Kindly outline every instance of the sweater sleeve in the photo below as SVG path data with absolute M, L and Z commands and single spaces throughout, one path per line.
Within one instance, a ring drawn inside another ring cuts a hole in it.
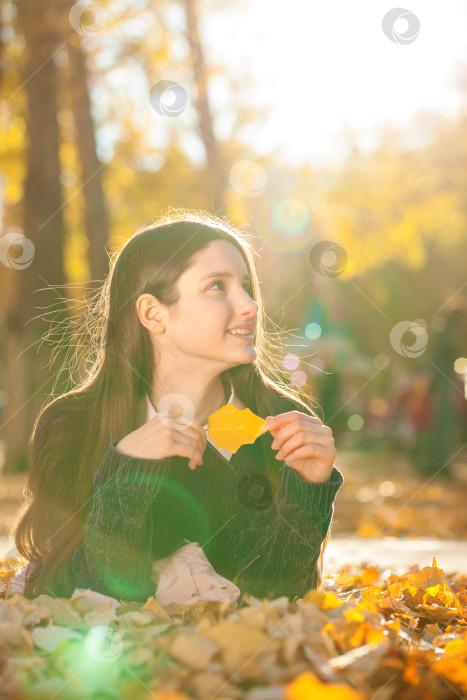
M 328 482 L 311 483 L 302 478 L 297 472 L 283 462 L 282 467 L 282 476 L 276 506 L 276 516 L 264 533 L 258 551 L 264 553 L 258 562 L 257 575 L 257 597 L 265 597 L 272 590 L 274 597 L 285 595 L 289 597 L 296 595 L 301 597 L 311 588 L 316 587 L 317 579 L 316 565 L 321 552 L 321 545 L 327 534 L 332 520 L 334 509 L 334 500 L 344 481 L 342 473 L 334 466 Z
M 110 442 L 101 464 L 94 475 L 94 492 L 91 509 L 87 518 L 85 536 L 72 555 L 71 566 L 74 585 L 78 588 L 88 588 L 119 599 L 143 601 L 155 593 L 156 585 L 151 579 L 151 574 L 153 559 L 151 555 L 152 543 L 152 528 L 150 522 L 151 506 L 161 484 L 166 459 L 159 460 L 139 459 L 119 453 L 116 449 L 117 440 Z
M 335 465 L 334 465 L 328 481 L 315 483 L 306 481 L 295 470 L 287 466 L 284 461 L 282 465 L 283 473 L 283 477 L 279 494 L 285 496 L 289 499 L 303 506 L 309 514 L 315 521 L 319 522 L 323 520 L 327 520 L 331 512 L 335 498 L 344 481 L 343 475 Z

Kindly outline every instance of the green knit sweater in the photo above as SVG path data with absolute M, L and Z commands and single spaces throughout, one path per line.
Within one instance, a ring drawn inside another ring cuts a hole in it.
M 276 462 L 281 484 L 275 498 L 266 473 L 262 449 L 271 449 L 272 435 L 266 432 L 252 444 L 242 445 L 228 462 L 209 441 L 203 456 L 203 464 L 193 471 L 189 469 L 187 458 L 175 456 L 158 460 L 132 458 L 117 452 L 118 440 L 112 440 L 95 475 L 93 503 L 87 518 L 85 538 L 75 550 L 71 562 L 73 582 L 76 588 L 88 588 L 123 600 L 144 601 L 156 592 L 156 585 L 151 579 L 152 562 L 172 554 L 188 540 L 199 542 L 215 570 L 230 580 L 243 569 L 236 581 L 239 588 L 258 597 L 302 596 L 316 584 L 316 562 L 332 519 L 335 497 L 344 480 L 340 471 L 334 466 L 329 481 L 321 483 L 309 483 L 284 463 Z

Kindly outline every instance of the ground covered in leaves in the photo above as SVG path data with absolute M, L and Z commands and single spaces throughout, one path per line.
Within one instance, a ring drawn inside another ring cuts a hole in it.
M 71 599 L 57 599 L 43 595 L 31 601 L 18 594 L 7 599 L 0 593 L 0 696 L 9 700 L 38 699 L 128 698 L 146 700 L 216 700 L 243 698 L 251 700 L 308 700 L 312 698 L 335 700 L 445 700 L 467 697 L 467 576 L 446 575 L 433 558 L 433 565 L 390 575 L 383 581 L 381 569 L 346 569 L 326 579 L 325 591 L 310 590 L 304 597 L 290 602 L 287 597 L 261 601 L 243 593 L 235 610 L 213 600 L 188 606 L 172 605 L 162 609 L 152 597 L 145 603 L 122 603 L 96 599 L 90 594 L 77 594 Z M 4 568 L 0 578 L 4 585 L 9 576 Z
M 449 465 L 449 471 L 443 470 L 436 475 L 422 474 L 416 470 L 408 455 L 404 452 L 340 450 L 336 464 L 344 475 L 345 483 L 336 497 L 332 531 L 332 537 L 349 534 L 365 537 L 437 538 L 442 539 L 467 540 L 467 510 L 465 506 L 465 495 L 467 491 L 467 450 L 462 451 Z

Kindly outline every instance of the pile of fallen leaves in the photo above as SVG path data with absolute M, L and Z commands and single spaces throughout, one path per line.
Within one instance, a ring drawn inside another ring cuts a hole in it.
M 0 696 L 8 699 L 118 698 L 170 700 L 245 698 L 252 700 L 361 700 L 375 698 L 379 700 L 453 700 L 467 695 L 467 576 L 446 575 L 433 558 L 433 565 L 381 579 L 381 571 L 374 567 L 359 569 L 348 567 L 326 579 L 325 591 L 310 590 L 304 597 L 290 602 L 287 597 L 261 601 L 245 593 L 239 598 L 237 610 L 217 601 L 198 601 L 189 607 L 175 604 L 162 608 L 152 596 L 146 603 L 121 603 L 90 591 L 75 591 L 70 600 L 42 595 L 30 601 L 18 594 L 8 598 L 0 593 Z M 8 575 L 3 568 L 3 586 Z

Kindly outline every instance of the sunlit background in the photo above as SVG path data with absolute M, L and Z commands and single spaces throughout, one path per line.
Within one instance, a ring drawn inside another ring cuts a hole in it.
M 214 18 L 205 17 L 206 53 L 210 60 L 227 65 L 231 75 L 250 74 L 253 84 L 250 97 L 259 106 L 268 105 L 267 117 L 249 135 L 251 145 L 258 154 L 279 149 L 288 162 L 322 164 L 338 161 L 348 154 L 347 133 L 354 134 L 361 150 L 370 151 L 376 147 L 381 129 L 386 126 L 403 128 L 406 146 L 412 148 L 422 145 L 429 135 L 431 113 L 447 116 L 459 115 L 467 105 L 466 85 L 460 85 L 461 71 L 466 65 L 467 5 L 461 0 L 454 0 L 443 8 L 435 1 L 410 3 L 409 10 L 418 16 L 421 27 L 415 42 L 405 46 L 386 40 L 381 30 L 382 18 L 392 6 L 386 2 L 372 0 L 350 3 L 333 1 L 314 3 L 292 0 L 286 6 L 266 0 L 252 0 L 239 10 L 233 6 Z M 212 101 L 214 107 L 221 109 L 229 102 L 213 90 Z M 428 122 L 422 130 L 411 121 L 424 111 Z M 407 19 L 401 16 L 394 28 L 403 34 L 409 25 Z M 174 11 L 174 26 L 183 25 L 183 14 Z M 222 122 L 218 132 L 222 137 Z
M 418 2 L 411 4 L 410 11 L 417 15 L 421 26 L 416 40 L 404 46 L 386 39 L 381 29 L 382 19 L 390 7 L 387 3 L 370 1 L 357 3 L 331 2 L 314 5 L 296 0 L 288 2 L 286 18 L 282 5 L 262 0 L 220 4 L 217 11 L 208 10 L 199 17 L 206 63 L 211 75 L 209 101 L 216 114 L 215 132 L 220 142 L 231 135 L 238 95 L 232 93 L 231 84 L 238 86 L 244 105 L 262 115 L 255 123 L 240 125 L 235 135 L 246 142 L 256 155 L 272 154 L 288 163 L 322 165 L 339 164 L 349 153 L 349 140 L 365 152 L 375 149 L 385 129 L 400 129 L 403 147 L 414 148 L 427 144 L 437 116 L 457 117 L 467 109 L 467 96 L 464 77 L 467 23 L 467 8 L 462 0 L 454 0 L 442 10 L 436 2 Z M 142 93 L 147 93 L 148 83 L 136 56 L 121 51 L 123 40 L 138 38 L 156 53 L 164 44 L 162 33 L 171 31 L 170 53 L 171 65 L 164 77 L 187 86 L 191 78 L 186 63 L 188 49 L 184 35 L 185 15 L 183 3 L 164 3 L 164 27 L 157 23 L 151 34 L 147 33 L 147 14 L 151 12 L 146 1 L 132 4 L 132 8 L 141 8 L 130 21 L 113 24 L 104 39 L 105 28 L 84 40 L 93 50 L 99 35 L 98 67 L 105 72 L 100 76 L 112 95 L 95 85 L 96 113 L 116 110 L 118 105 L 106 102 L 123 97 L 132 104 L 130 117 L 133 124 L 143 128 L 145 141 L 163 149 L 167 146 L 167 131 L 142 102 Z M 205 150 L 200 136 L 188 129 L 197 122 L 190 103 L 176 125 L 185 130 L 180 135 L 180 144 L 196 167 L 205 163 Z M 104 160 L 113 152 L 112 145 L 120 131 L 113 125 L 104 123 L 98 135 L 98 147 Z M 408 27 L 408 20 L 402 16 L 394 23 L 395 30 L 404 33 Z M 146 167 L 159 167 L 162 161 L 155 158 L 153 162 L 145 161 Z M 65 59 L 59 51 L 56 62 Z M 109 10 L 100 21 L 108 20 Z

